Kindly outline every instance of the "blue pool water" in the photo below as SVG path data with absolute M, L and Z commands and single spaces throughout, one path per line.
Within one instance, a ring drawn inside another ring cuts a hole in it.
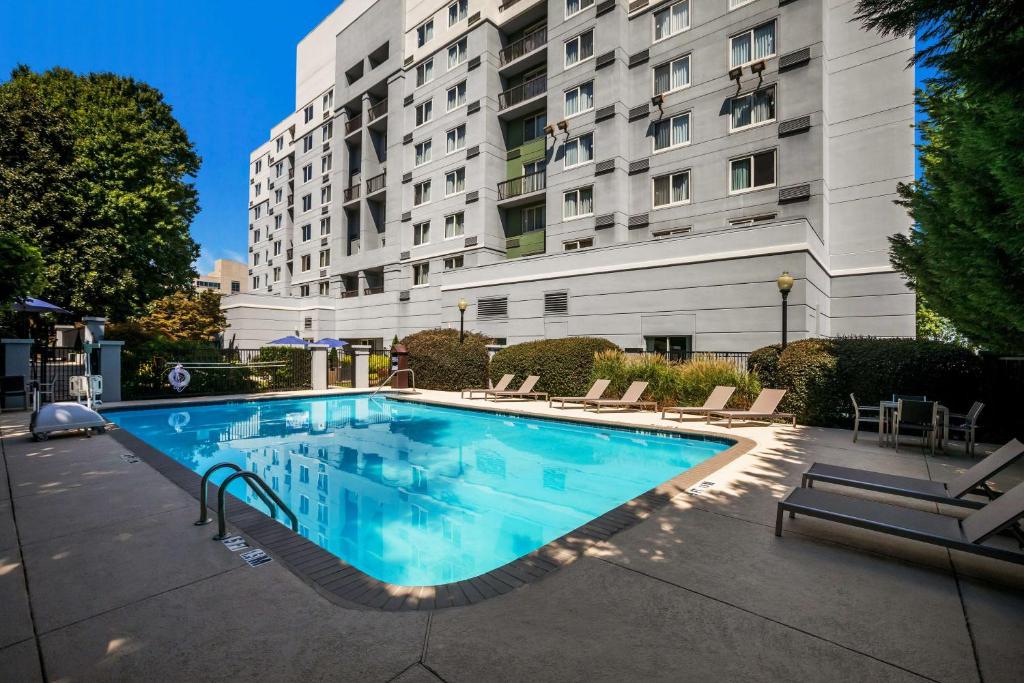
M 400 585 L 434 585 L 474 577 L 527 554 L 729 447 L 730 443 L 503 415 L 361 396 L 346 396 L 105 412 L 106 418 L 199 474 L 220 461 L 230 461 L 259 474 L 298 515 L 302 535 L 377 579 Z M 230 491 L 256 508 L 265 508 L 239 480 Z M 219 483 L 229 474 L 224 469 L 212 478 Z

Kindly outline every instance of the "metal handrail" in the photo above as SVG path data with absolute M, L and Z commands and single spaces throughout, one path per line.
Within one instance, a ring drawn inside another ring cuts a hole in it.
M 240 470 L 228 476 L 221 485 L 218 491 L 218 533 L 213 540 L 222 540 L 226 538 L 227 515 L 225 508 L 225 498 L 228 487 L 233 480 L 240 478 L 258 484 L 280 509 L 287 515 L 291 522 L 292 532 L 298 532 L 298 521 L 296 516 L 258 474 L 244 470 Z
M 214 472 L 220 469 L 227 468 L 232 469 L 236 472 L 242 471 L 242 467 L 230 462 L 222 462 L 209 468 L 201 478 L 200 493 L 200 510 L 198 519 L 194 524 L 197 526 L 205 525 L 213 521 L 208 515 L 208 509 L 207 504 L 209 479 Z M 251 483 L 247 482 L 252 490 L 264 503 L 270 510 L 271 517 L 276 519 L 276 509 L 271 500 L 257 487 Z
M 499 201 L 535 192 L 546 189 L 546 169 L 542 170 L 500 182 L 497 185 Z
M 388 113 L 388 101 L 386 98 L 371 107 L 367 110 L 367 116 L 368 122 L 372 122 L 378 118 Z
M 400 368 L 400 369 L 393 371 L 375 390 L 370 396 L 371 399 L 398 374 L 404 372 L 410 373 L 412 378 L 412 388 L 413 392 L 416 392 L 415 373 L 412 368 Z
M 547 41 L 547 27 L 545 26 L 534 31 L 511 43 L 503 49 L 499 51 L 499 56 L 500 66 L 503 67 L 525 56 L 546 45 Z
M 498 107 L 499 111 L 506 109 L 525 101 L 541 95 L 545 93 L 547 88 L 546 78 L 546 74 L 537 77 L 508 89 L 499 94 L 498 101 Z

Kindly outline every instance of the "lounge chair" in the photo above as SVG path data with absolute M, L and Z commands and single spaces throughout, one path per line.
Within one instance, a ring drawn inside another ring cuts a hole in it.
M 707 419 L 708 424 L 714 418 L 727 420 L 730 429 L 733 420 L 756 421 L 766 421 L 770 422 L 775 419 L 782 418 L 789 420 L 795 427 L 795 415 L 790 413 L 779 413 L 775 412 L 787 390 L 782 389 L 763 389 L 748 410 L 725 410 L 709 412 Z
M 641 400 L 642 395 L 648 386 L 648 382 L 635 381 L 628 387 L 626 391 L 620 399 L 592 399 L 584 402 L 585 409 L 594 408 L 596 412 L 600 412 L 602 407 L 607 408 L 624 408 L 629 409 L 638 408 L 642 410 L 649 405 L 652 409 L 656 409 L 657 403 L 653 401 L 645 401 Z
M 1014 438 L 1006 444 L 948 483 L 918 478 L 900 476 L 816 462 L 803 474 L 801 485 L 810 489 L 816 481 L 952 505 L 961 507 L 979 509 L 987 503 L 963 498 L 967 493 L 995 497 L 985 482 L 1024 455 L 1024 444 Z
M 701 407 L 668 407 L 663 410 L 662 419 L 667 419 L 667 413 L 678 413 L 680 423 L 684 414 L 705 415 L 710 412 L 717 411 L 725 409 L 726 405 L 733 394 L 736 388 L 731 386 L 716 386 Z
M 778 502 L 775 535 L 782 536 L 783 513 L 788 511 L 791 517 L 800 514 L 957 550 L 973 554 L 1024 564 L 1024 552 L 985 543 L 989 538 L 1015 524 L 1024 514 L 1024 482 L 962 519 L 956 517 L 851 497 L 811 488 L 796 488 L 783 500 Z
M 539 376 L 531 375 L 526 378 L 518 390 L 490 390 L 485 393 L 485 397 L 491 400 L 506 399 L 539 399 L 548 400 L 548 394 L 544 392 L 537 392 L 532 390 L 539 380 Z
M 463 389 L 460 393 L 460 398 L 474 399 L 473 393 L 479 393 L 484 395 L 479 398 L 485 398 L 488 392 L 497 391 L 502 391 L 506 390 L 508 386 L 514 378 L 514 374 L 506 374 L 491 388 L 471 388 Z
M 585 396 L 575 397 L 551 397 L 549 400 L 549 407 L 553 407 L 554 402 L 560 402 L 560 408 L 564 409 L 566 403 L 580 404 L 584 404 L 588 401 L 593 400 L 600 399 L 609 385 L 611 380 L 603 379 L 598 379 L 593 384 Z

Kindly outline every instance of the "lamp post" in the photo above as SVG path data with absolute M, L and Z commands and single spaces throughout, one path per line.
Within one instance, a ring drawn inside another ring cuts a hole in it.
M 464 322 L 465 312 L 468 306 L 468 302 L 464 299 L 460 299 L 458 303 L 458 308 L 460 312 L 460 344 L 462 344 L 464 339 Z
M 794 279 L 786 270 L 777 278 L 777 285 L 782 297 L 782 334 L 781 346 L 784 350 L 787 345 L 787 326 L 788 296 L 794 284 Z

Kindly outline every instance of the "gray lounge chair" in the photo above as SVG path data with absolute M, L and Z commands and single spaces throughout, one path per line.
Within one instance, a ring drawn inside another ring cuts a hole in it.
M 963 498 L 967 493 L 995 497 L 985 481 L 994 476 L 1024 455 L 1024 444 L 1014 438 L 1006 444 L 948 483 L 917 478 L 894 475 L 822 463 L 814 463 L 802 477 L 801 485 L 810 489 L 815 482 L 820 482 L 879 492 L 962 507 L 980 509 L 987 503 Z
M 748 410 L 731 410 L 713 411 L 708 414 L 707 421 L 710 425 L 713 418 L 728 420 L 728 425 L 730 429 L 733 420 L 755 421 L 770 421 L 780 418 L 790 420 L 795 427 L 795 415 L 790 413 L 779 413 L 775 412 L 787 390 L 782 389 L 763 389 Z
M 485 398 L 488 392 L 497 391 L 502 391 L 506 390 L 508 386 L 514 378 L 514 374 L 506 374 L 491 388 L 471 388 L 463 389 L 460 393 L 460 398 L 474 399 L 473 393 L 478 393 L 483 395 L 479 398 Z
M 631 409 L 638 408 L 642 410 L 649 405 L 652 409 L 656 409 L 657 403 L 653 401 L 645 401 L 641 400 L 642 395 L 648 386 L 648 382 L 635 381 L 628 387 L 626 391 L 620 399 L 596 399 L 585 401 L 585 409 L 594 408 L 596 412 L 600 412 L 602 408 L 610 408 Z
M 678 413 L 680 423 L 684 414 L 701 415 L 705 415 L 710 412 L 724 410 L 729 400 L 735 391 L 737 387 L 727 386 L 716 386 L 701 407 L 684 407 L 680 406 L 663 408 L 662 419 L 667 419 L 668 413 Z
M 989 538 L 1015 524 L 1024 514 L 1024 482 L 1014 487 L 1000 497 L 962 519 L 955 517 L 846 496 L 813 488 L 796 488 L 783 500 L 778 503 L 775 534 L 782 536 L 783 513 L 789 511 L 791 518 L 799 514 L 970 553 L 1024 565 L 1024 552 L 986 543 Z
M 566 403 L 580 404 L 584 404 L 588 401 L 593 400 L 600 399 L 609 385 L 611 380 L 603 379 L 597 379 L 584 397 L 551 397 L 549 401 L 549 407 L 552 407 L 555 402 L 561 403 L 560 408 L 564 409 Z
M 544 392 L 537 392 L 532 390 L 539 380 L 539 376 L 531 375 L 526 378 L 518 390 L 503 390 L 505 391 L 492 390 L 485 392 L 485 397 L 491 400 L 508 399 L 539 399 L 548 400 L 548 394 Z

